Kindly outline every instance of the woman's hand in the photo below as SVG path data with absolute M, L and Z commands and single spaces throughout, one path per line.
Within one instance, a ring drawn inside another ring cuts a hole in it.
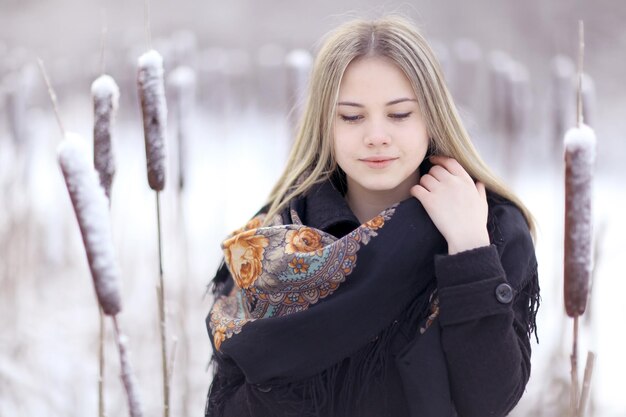
M 433 165 L 429 172 L 421 177 L 418 185 L 411 188 L 411 194 L 419 200 L 424 207 L 433 222 L 448 243 L 448 253 L 452 254 L 490 244 L 489 237 L 486 226 L 488 210 L 485 187 L 481 182 L 475 182 L 455 159 L 442 156 L 433 156 L 429 158 Z

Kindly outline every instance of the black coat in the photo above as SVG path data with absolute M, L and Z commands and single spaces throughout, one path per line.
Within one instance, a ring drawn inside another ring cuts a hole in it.
M 537 264 L 527 225 L 519 209 L 498 196 L 488 195 L 489 211 L 488 228 L 492 245 L 452 255 L 434 255 L 440 314 L 424 334 L 417 330 L 418 324 L 399 319 L 394 325 L 399 326 L 387 355 L 385 384 L 368 387 L 359 401 L 351 409 L 349 416 L 388 416 L 392 417 L 415 416 L 481 416 L 504 416 L 512 409 L 522 396 L 530 374 L 530 335 L 533 330 L 538 297 Z M 341 237 L 358 227 L 359 223 L 342 196 L 330 183 L 323 183 L 293 204 L 304 224 Z M 241 385 L 225 403 L 223 416 L 252 417 L 289 415 L 280 406 L 281 395 L 278 390 L 241 381 Z M 222 293 L 229 292 L 233 285 L 230 276 Z M 233 372 L 221 368 L 218 372 Z

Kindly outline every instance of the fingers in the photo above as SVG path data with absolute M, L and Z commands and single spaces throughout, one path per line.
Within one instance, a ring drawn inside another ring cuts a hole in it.
M 428 198 L 430 193 L 427 189 L 422 186 L 418 184 L 418 185 L 413 186 L 410 190 L 410 194 L 414 197 L 423 205 L 424 205 Z
M 419 181 L 419 185 L 420 185 L 428 191 L 434 191 L 440 183 L 434 176 L 429 173 L 420 177 Z
M 432 175 L 435 179 L 439 181 L 443 181 L 447 178 L 452 175 L 449 171 L 440 165 L 433 165 L 429 171 L 428 174 Z
M 431 162 L 437 166 L 441 166 L 453 175 L 463 177 L 470 178 L 469 174 L 466 171 L 456 159 L 449 157 L 438 155 L 429 157 Z

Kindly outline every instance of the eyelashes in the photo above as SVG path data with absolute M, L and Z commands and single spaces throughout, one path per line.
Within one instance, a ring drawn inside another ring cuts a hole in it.
M 357 121 L 362 119 L 364 117 L 360 115 L 350 116 L 344 115 L 340 115 L 340 117 L 343 121 L 348 122 L 357 122 Z
M 350 123 L 355 123 L 363 119 L 365 117 L 362 115 L 344 115 L 340 114 L 339 117 L 344 121 Z M 388 114 L 388 118 L 395 120 L 400 121 L 408 118 L 413 112 L 397 113 L 392 113 Z
M 393 119 L 398 119 L 400 120 L 408 118 L 412 113 L 413 112 L 408 112 L 404 113 L 393 113 L 388 116 Z

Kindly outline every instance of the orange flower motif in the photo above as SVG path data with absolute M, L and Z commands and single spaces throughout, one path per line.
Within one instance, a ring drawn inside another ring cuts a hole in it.
M 262 223 L 262 219 L 257 216 L 252 219 L 245 225 L 244 229 L 247 230 L 255 229 L 260 227 Z
M 215 348 L 218 350 L 220 350 L 221 343 L 225 340 L 225 326 L 221 325 L 217 327 L 213 336 Z
M 245 231 L 258 228 L 261 227 L 262 223 L 262 216 L 260 215 L 253 218 L 246 223 L 246 225 L 240 228 L 233 231 L 230 235 L 232 237 L 237 235 Z
M 297 230 L 291 230 L 286 233 L 286 240 L 287 244 L 285 249 L 285 253 L 290 254 L 301 252 L 311 252 L 322 248 L 321 237 L 319 233 L 313 229 L 308 227 L 303 227 Z
M 289 266 L 293 269 L 294 273 L 307 272 L 309 266 L 305 261 L 303 258 L 297 258 L 295 256 L 289 264 Z
M 225 255 L 225 260 L 230 269 L 236 284 L 239 288 L 246 289 L 252 286 L 262 271 L 262 260 L 264 252 L 264 248 L 268 246 L 269 242 L 268 238 L 262 235 L 255 235 L 256 230 L 248 230 L 228 239 L 222 244 Z
M 366 221 L 366 226 L 371 229 L 376 230 L 380 228 L 384 225 L 385 220 L 384 219 L 381 215 L 377 215 L 377 216 L 367 222 Z

